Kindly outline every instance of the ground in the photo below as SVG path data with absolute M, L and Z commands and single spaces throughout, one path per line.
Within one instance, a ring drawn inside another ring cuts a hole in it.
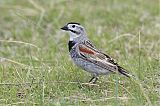
M 160 105 L 160 43 L 160 9 L 158 0 L 0 0 L 0 7 L 1 10 L 0 15 L 0 105 L 56 105 L 54 106 L 61 105 L 65 106 L 68 105 L 81 105 L 79 106 L 88 105 L 112 105 L 141 106 Z M 87 84 L 91 77 L 91 75 L 75 66 L 71 60 L 68 51 L 67 43 L 69 38 L 68 34 L 59 29 L 68 22 L 80 22 L 85 28 L 88 36 L 95 45 L 101 50 L 110 55 L 122 66 L 126 68 L 131 73 L 137 77 L 133 78 L 127 78 L 121 75 L 113 74 L 106 76 L 101 76 L 96 85 Z

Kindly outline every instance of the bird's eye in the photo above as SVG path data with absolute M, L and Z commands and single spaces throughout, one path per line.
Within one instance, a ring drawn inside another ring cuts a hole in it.
M 75 28 L 75 25 L 72 25 L 72 28 Z

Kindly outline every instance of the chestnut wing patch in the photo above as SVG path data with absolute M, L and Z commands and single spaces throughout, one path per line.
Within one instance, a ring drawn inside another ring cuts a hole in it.
M 78 45 L 79 49 L 79 53 L 81 57 L 82 55 L 82 58 L 89 62 L 95 63 L 94 64 L 99 66 L 112 72 L 114 72 L 116 67 L 117 66 L 113 64 L 108 61 L 109 57 L 108 59 L 103 53 L 99 52 L 96 51 L 96 48 L 93 48 L 93 49 L 84 44 L 80 44 Z
M 82 46 L 79 47 L 80 52 L 87 53 L 85 54 L 90 54 L 94 55 L 95 54 L 94 51 L 91 50 Z

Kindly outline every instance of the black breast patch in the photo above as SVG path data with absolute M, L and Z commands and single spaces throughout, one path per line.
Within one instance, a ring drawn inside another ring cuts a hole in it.
M 69 41 L 68 44 L 69 52 L 72 48 L 72 47 L 77 43 L 73 41 Z

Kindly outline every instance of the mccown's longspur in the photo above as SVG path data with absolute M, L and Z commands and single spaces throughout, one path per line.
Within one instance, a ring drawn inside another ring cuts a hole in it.
M 88 72 L 92 73 L 93 76 L 89 82 L 94 83 L 96 83 L 97 80 L 99 75 L 107 75 L 110 73 L 115 73 L 117 72 L 125 76 L 130 77 L 131 75 L 123 68 L 116 63 L 111 57 L 104 53 L 100 51 L 92 44 L 88 38 L 85 30 L 83 26 L 82 27 L 79 23 L 71 22 L 62 27 L 61 29 L 66 31 L 69 32 L 70 38 L 68 44 L 69 50 L 71 57 L 75 64 L 83 69 Z

